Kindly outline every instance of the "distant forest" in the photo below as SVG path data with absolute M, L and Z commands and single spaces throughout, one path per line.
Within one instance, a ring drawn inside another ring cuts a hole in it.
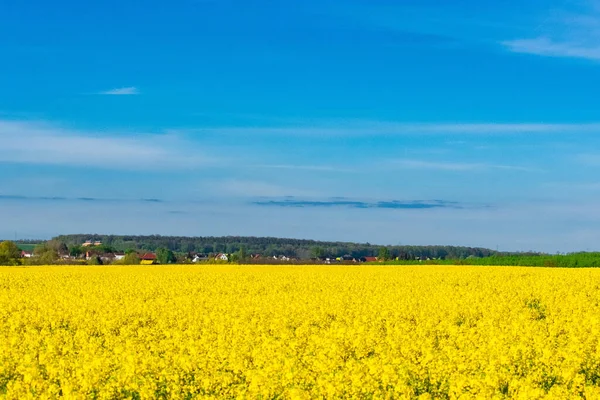
M 391 257 L 408 260 L 423 259 L 465 259 L 469 257 L 488 257 L 499 253 L 489 249 L 481 248 L 436 245 L 428 246 L 411 246 L 407 245 L 389 246 L 374 245 L 369 243 L 327 242 L 310 240 L 263 237 L 241 237 L 237 236 L 215 237 L 196 237 L 162 236 L 157 235 L 145 236 L 79 234 L 55 236 L 54 240 L 64 243 L 69 247 L 78 246 L 88 241 L 99 241 L 117 251 L 138 250 L 155 251 L 160 248 L 165 248 L 177 253 L 234 253 L 243 248 L 247 254 L 259 254 L 263 256 L 283 256 L 305 259 L 316 257 L 340 257 L 346 255 L 356 257 L 377 256 L 382 247 L 386 247 Z

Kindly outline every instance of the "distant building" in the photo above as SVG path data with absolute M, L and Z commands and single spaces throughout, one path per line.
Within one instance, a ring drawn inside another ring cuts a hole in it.
M 228 261 L 229 257 L 228 255 L 223 253 L 220 253 L 215 256 L 215 260 Z
M 192 257 L 192 262 L 195 263 L 205 261 L 207 261 L 209 257 L 205 254 L 193 254 Z
M 24 258 L 31 258 L 33 256 L 32 252 L 28 251 L 21 251 L 21 257 Z
M 152 253 L 144 253 L 140 258 L 140 264 L 145 265 L 149 265 L 156 264 L 157 260 L 156 254 Z

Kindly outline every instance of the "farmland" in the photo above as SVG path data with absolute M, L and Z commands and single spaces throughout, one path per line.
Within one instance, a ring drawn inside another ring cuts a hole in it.
M 277 266 L 176 266 L 70 267 L 0 268 L 0 395 L 12 399 L 66 396 L 73 398 L 354 398 L 541 398 L 600 397 L 600 270 L 453 266 Z

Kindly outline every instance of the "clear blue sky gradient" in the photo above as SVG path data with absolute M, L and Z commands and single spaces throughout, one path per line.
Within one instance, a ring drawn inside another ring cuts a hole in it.
M 0 237 L 43 238 L 58 234 L 79 232 L 202 235 L 263 235 L 394 244 L 457 244 L 516 250 L 571 251 L 600 249 L 600 97 L 600 1 L 461 2 L 372 0 L 283 2 L 279 1 L 185 0 L 143 2 L 127 0 L 97 2 L 4 0 L 0 8 Z

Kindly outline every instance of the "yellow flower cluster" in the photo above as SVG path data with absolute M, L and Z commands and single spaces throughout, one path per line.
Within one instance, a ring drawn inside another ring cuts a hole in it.
M 12 399 L 39 398 L 170 398 L 303 399 L 326 398 L 453 398 L 600 398 L 600 270 L 480 267 L 169 266 L 127 267 L 52 267 L 0 269 L 0 397 Z

